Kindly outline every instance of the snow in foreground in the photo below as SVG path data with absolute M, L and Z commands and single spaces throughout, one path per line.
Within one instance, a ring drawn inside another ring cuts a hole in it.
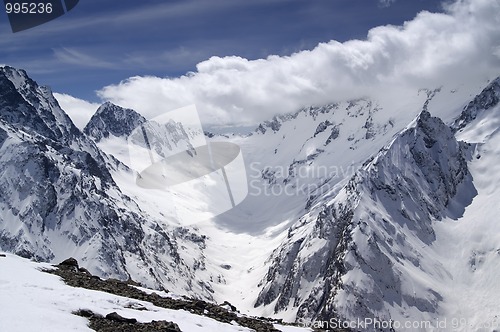
M 59 277 L 40 271 L 44 269 L 53 269 L 51 265 L 44 263 L 37 263 L 7 253 L 6 257 L 0 257 L 0 290 L 2 305 L 0 312 L 0 331 L 19 332 L 33 331 L 40 328 L 46 331 L 92 331 L 87 325 L 87 319 L 71 314 L 80 309 L 87 309 L 104 316 L 112 312 L 116 312 L 123 317 L 136 318 L 138 322 L 147 323 L 153 320 L 163 320 L 175 322 L 182 331 L 194 332 L 199 331 L 252 331 L 248 328 L 222 323 L 210 318 L 192 314 L 183 310 L 172 310 L 155 306 L 148 302 L 131 299 L 102 292 L 67 286 Z M 280 331 L 311 331 L 304 329 L 275 325 Z M 138 304 L 148 310 L 134 310 L 129 307 L 137 307 Z

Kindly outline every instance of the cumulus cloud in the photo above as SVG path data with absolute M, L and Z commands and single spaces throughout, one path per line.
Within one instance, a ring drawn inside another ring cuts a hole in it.
M 270 56 L 265 59 L 250 60 L 237 56 L 213 57 L 198 64 L 196 71 L 180 77 L 171 78 L 149 77 L 132 77 L 116 85 L 108 86 L 99 91 L 100 97 L 125 107 L 133 108 L 150 118 L 170 110 L 193 104 L 197 105 L 204 123 L 215 125 L 250 125 L 268 119 L 274 114 L 294 111 L 300 107 L 362 97 L 383 98 L 393 98 L 395 102 L 400 101 L 409 91 L 413 93 L 421 88 L 431 88 L 463 82 L 484 80 L 500 74 L 500 60 L 498 51 L 500 46 L 500 2 L 488 0 L 460 0 L 445 6 L 445 13 L 421 12 L 412 20 L 401 26 L 380 26 L 369 31 L 366 40 L 354 40 L 341 43 L 334 41 L 322 43 L 311 50 L 306 50 L 287 56 Z
M 54 93 L 54 95 L 61 107 L 70 117 L 75 125 L 81 130 L 82 130 L 96 111 L 100 105 L 96 103 L 91 103 L 87 101 L 80 99 L 74 97 L 66 94 Z

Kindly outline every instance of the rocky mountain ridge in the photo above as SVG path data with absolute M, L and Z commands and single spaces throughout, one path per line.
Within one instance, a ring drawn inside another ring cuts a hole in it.
M 133 110 L 120 107 L 109 102 L 106 102 L 99 107 L 96 112 L 91 118 L 83 130 L 86 135 L 93 138 L 97 143 L 104 138 L 107 138 L 111 135 L 117 137 L 128 137 L 137 127 L 146 122 L 146 119 L 141 115 Z
M 86 263 L 86 267 L 93 273 L 102 277 L 133 278 L 151 287 L 159 287 L 164 284 L 177 285 L 186 291 L 197 289 L 200 297 L 211 298 L 210 283 L 194 276 L 197 266 L 203 265 L 204 257 L 205 237 L 192 230 L 173 227 L 167 230 L 159 226 L 157 221 L 144 211 L 129 197 L 123 194 L 111 175 L 111 159 L 96 146 L 93 141 L 75 127 L 69 118 L 60 108 L 47 88 L 41 87 L 27 77 L 25 73 L 5 66 L 0 72 L 0 81 L 2 85 L 0 92 L 0 132 L 2 137 L 0 151 L 0 203 L 2 214 L 0 221 L 0 242 L 2 250 L 43 261 L 59 260 L 66 256 L 71 255 Z

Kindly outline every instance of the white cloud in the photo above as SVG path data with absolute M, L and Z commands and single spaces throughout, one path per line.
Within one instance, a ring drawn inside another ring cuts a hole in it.
M 388 7 L 393 4 L 396 0 L 379 0 L 379 5 L 382 7 Z
M 446 6 L 446 14 L 423 12 L 402 26 L 382 26 L 370 30 L 366 40 L 354 40 L 343 43 L 332 41 L 320 44 L 312 50 L 306 50 L 287 56 L 271 56 L 265 59 L 249 60 L 237 56 L 225 57 L 213 57 L 197 65 L 197 71 L 178 78 L 133 77 L 118 84 L 105 87 L 98 94 L 104 99 L 137 110 L 149 118 L 170 110 L 195 103 L 205 124 L 229 124 L 248 125 L 270 118 L 273 114 L 293 111 L 303 106 L 314 105 L 364 96 L 394 98 L 394 102 L 401 101 L 406 92 L 426 87 L 434 88 L 439 86 L 487 79 L 500 74 L 500 60 L 498 53 L 500 42 L 500 2 L 488 0 L 460 0 Z
M 82 130 L 96 111 L 101 104 L 87 102 L 87 101 L 76 98 L 66 94 L 54 93 L 54 95 L 63 110 L 69 115 L 73 122 L 78 128 Z

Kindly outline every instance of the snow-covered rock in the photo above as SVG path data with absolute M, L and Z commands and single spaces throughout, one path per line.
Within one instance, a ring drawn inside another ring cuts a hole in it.
M 128 137 L 137 127 L 146 122 L 145 118 L 133 110 L 120 107 L 109 102 L 107 102 L 101 105 L 85 127 L 83 131 L 85 134 L 91 137 L 97 142 L 98 142 L 104 138 L 107 138 L 111 135 L 115 137 Z
M 476 119 L 480 112 L 489 110 L 497 105 L 500 101 L 500 76 L 494 80 L 483 90 L 481 94 L 477 95 L 473 100 L 469 102 L 460 115 L 454 122 L 452 126 L 454 130 L 459 130 L 464 128 L 471 122 Z
M 481 228 L 500 230 L 491 219 L 481 217 L 500 213 L 500 209 L 492 203 L 479 212 L 473 203 L 491 201 L 491 193 L 485 193 L 484 184 L 476 180 L 469 168 L 475 170 L 483 162 L 490 166 L 498 156 L 492 147 L 500 127 L 496 97 L 498 88 L 495 80 L 468 104 L 455 124 L 460 124 L 457 139 L 452 129 L 428 112 L 426 102 L 420 115 L 375 156 L 367 161 L 359 172 L 331 199 L 321 198 L 322 203 L 305 215 L 289 229 L 287 238 L 273 253 L 269 259 L 270 267 L 259 285 L 262 289 L 255 303 L 255 307 L 271 307 L 275 313 L 293 311 L 299 321 L 327 321 L 334 318 L 336 322 L 354 322 L 360 318 L 383 322 L 395 322 L 396 330 L 404 330 L 404 326 L 419 321 L 428 323 L 428 329 L 448 320 L 447 328 L 451 328 L 451 322 L 463 317 L 458 330 L 475 330 L 495 323 L 488 315 L 469 306 L 467 311 L 461 310 L 468 299 L 459 296 L 457 292 L 467 288 L 467 281 L 479 285 L 468 291 L 468 296 L 485 298 L 490 313 L 498 295 L 498 288 L 485 278 L 499 273 L 499 261 L 492 261 L 487 267 L 480 262 L 483 274 L 469 275 L 467 264 L 476 269 L 478 251 L 482 257 L 496 248 L 496 240 L 490 239 L 481 245 L 465 245 L 464 233 L 458 233 L 456 229 L 470 229 L 466 238 L 485 237 Z M 466 255 L 453 255 L 457 242 L 461 243 Z M 489 152 L 488 161 L 479 161 L 483 150 Z M 360 330 L 373 331 L 373 326 L 359 325 Z M 499 179 L 493 171 L 490 181 L 495 184 Z M 476 226 L 466 225 L 477 220 Z M 494 184 L 488 184 L 489 192 Z M 457 140 L 466 139 L 469 143 Z
M 162 220 L 154 218 L 140 208 L 134 200 L 123 194 L 110 173 L 117 170 L 112 158 L 102 153 L 92 140 L 78 130 L 57 103 L 48 88 L 39 86 L 27 76 L 25 72 L 4 66 L 0 71 L 0 249 L 43 261 L 59 261 L 70 256 L 77 258 L 91 272 L 100 276 L 124 279 L 132 278 L 151 287 L 161 288 L 167 285 L 178 292 L 211 299 L 210 272 L 198 266 L 204 266 L 205 236 L 198 234 L 195 230 L 164 226 Z

